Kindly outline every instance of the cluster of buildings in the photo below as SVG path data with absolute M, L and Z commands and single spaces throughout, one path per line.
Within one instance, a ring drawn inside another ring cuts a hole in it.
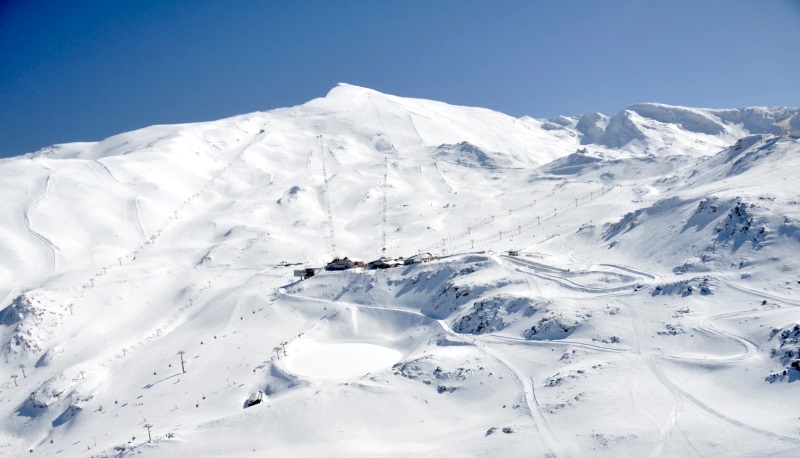
M 429 253 L 421 253 L 407 258 L 401 257 L 397 258 L 383 257 L 365 264 L 364 262 L 356 259 L 351 259 L 347 257 L 334 259 L 325 265 L 324 269 L 330 271 L 339 271 L 360 268 L 372 270 L 393 268 L 399 266 L 416 264 L 428 262 L 438 259 L 437 257 Z M 294 271 L 294 276 L 302 279 L 311 278 L 323 268 L 308 267 L 306 268 Z
M 330 270 L 334 271 L 341 270 L 345 270 L 353 268 L 365 268 L 370 270 L 391 268 L 401 266 L 433 261 L 438 258 L 429 253 L 421 253 L 407 258 L 401 257 L 397 258 L 383 257 L 367 263 L 354 259 L 350 259 L 346 257 L 342 258 L 337 258 L 325 265 L 325 270 Z
M 429 253 L 421 253 L 406 258 L 402 257 L 397 258 L 383 257 L 365 264 L 363 261 L 346 257 L 334 259 L 323 267 L 308 267 L 298 270 L 294 270 L 294 276 L 299 277 L 303 280 L 312 277 L 323 269 L 329 271 L 340 271 L 358 268 L 372 270 L 392 268 L 405 265 L 410 265 L 431 262 L 440 258 Z M 509 250 L 504 253 L 510 256 L 520 256 L 519 250 Z

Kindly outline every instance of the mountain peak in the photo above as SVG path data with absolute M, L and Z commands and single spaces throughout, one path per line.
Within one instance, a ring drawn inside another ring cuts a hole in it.
M 350 84 L 348 83 L 340 82 L 330 90 L 329 90 L 324 99 L 332 99 L 345 98 L 360 97 L 372 95 L 385 95 L 380 92 L 373 89 Z

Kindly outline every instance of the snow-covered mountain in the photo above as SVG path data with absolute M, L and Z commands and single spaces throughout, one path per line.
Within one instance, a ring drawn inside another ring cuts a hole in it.
M 150 127 L 92 143 L 63 144 L 0 162 L 0 345 L 0 455 L 123 456 L 321 456 L 796 456 L 800 450 L 799 402 L 792 384 L 800 377 L 800 257 L 800 137 L 778 134 L 777 120 L 800 113 L 798 108 L 697 109 L 654 104 L 635 104 L 610 117 L 596 113 L 542 120 L 389 95 L 344 84 L 303 105 L 204 123 Z M 323 271 L 301 282 L 292 273 L 342 257 L 371 261 L 382 256 L 406 258 L 426 253 L 435 259 L 385 270 Z M 246 408 L 249 394 L 261 392 L 262 402 Z

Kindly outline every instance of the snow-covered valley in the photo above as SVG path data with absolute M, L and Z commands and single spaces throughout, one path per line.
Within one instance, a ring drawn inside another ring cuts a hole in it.
M 596 113 L 542 120 L 395 96 L 342 84 L 323 97 L 299 106 L 204 123 L 150 127 L 97 142 L 58 145 L 24 156 L 0 160 L 0 346 L 0 456 L 797 456 L 800 451 L 800 401 L 795 393 L 800 365 L 800 136 L 779 134 L 773 122 L 799 112 L 798 108 L 696 109 L 653 104 L 636 104 L 611 117 Z M 293 271 L 323 265 L 336 256 L 368 261 L 418 255 L 427 261 L 380 270 L 321 271 L 301 282 Z

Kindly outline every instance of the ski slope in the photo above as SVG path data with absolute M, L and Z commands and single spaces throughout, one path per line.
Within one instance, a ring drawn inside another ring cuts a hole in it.
M 297 106 L 203 123 L 150 127 L 92 143 L 63 144 L 0 162 L 0 345 L 0 455 L 5 456 L 574 456 L 796 456 L 800 451 L 799 403 L 792 383 L 800 378 L 800 256 L 800 137 L 778 134 L 773 122 L 800 110 L 793 108 L 700 109 L 653 104 L 635 104 L 612 116 L 595 113 L 542 120 L 389 95 L 341 83 L 325 97 Z M 434 261 L 382 270 L 323 271 L 303 282 L 292 276 L 295 269 L 320 266 L 337 256 L 370 261 L 385 255 L 393 257 L 432 253 Z M 246 407 L 249 394 L 261 391 L 263 402 Z

